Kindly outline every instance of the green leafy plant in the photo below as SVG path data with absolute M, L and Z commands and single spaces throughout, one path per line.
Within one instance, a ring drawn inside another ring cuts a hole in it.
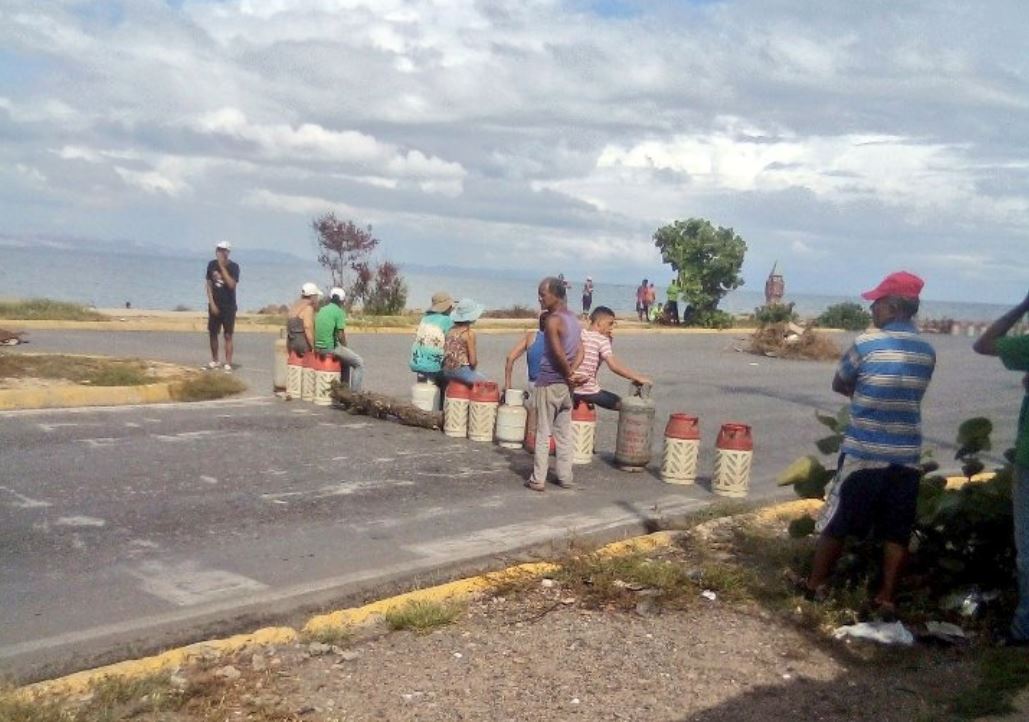
M 845 302 L 829 306 L 817 317 L 816 324 L 825 328 L 837 328 L 852 331 L 861 331 L 867 329 L 872 322 L 872 316 L 859 303 Z
M 794 302 L 786 304 L 771 304 L 755 308 L 754 313 L 754 320 L 762 328 L 771 324 L 795 322 L 800 318 L 794 310 Z

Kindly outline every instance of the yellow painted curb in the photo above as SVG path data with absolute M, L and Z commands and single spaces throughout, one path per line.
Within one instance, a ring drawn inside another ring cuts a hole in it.
M 172 383 L 165 382 L 135 386 L 118 386 L 106 387 L 74 386 L 34 389 L 16 389 L 0 390 L 0 410 L 55 408 L 146 404 L 168 402 L 172 400 L 171 391 Z

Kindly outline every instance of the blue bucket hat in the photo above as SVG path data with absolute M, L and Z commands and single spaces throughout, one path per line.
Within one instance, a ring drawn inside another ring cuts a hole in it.
M 477 302 L 469 298 L 464 298 L 457 302 L 452 311 L 450 317 L 453 322 L 474 322 L 481 316 L 484 310 L 484 305 Z

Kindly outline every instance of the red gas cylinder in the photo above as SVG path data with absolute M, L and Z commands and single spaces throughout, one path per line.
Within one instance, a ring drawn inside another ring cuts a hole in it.
M 316 355 L 312 350 L 303 355 L 303 371 L 301 389 L 301 399 L 307 401 L 313 401 L 315 389 L 315 368 L 314 364 Z
M 692 484 L 696 481 L 699 452 L 700 431 L 698 418 L 684 413 L 672 413 L 666 425 L 664 435 L 664 448 L 662 457 L 661 476 L 666 483 L 681 484 Z
M 750 425 L 730 422 L 721 427 L 716 444 L 716 456 L 714 474 L 712 480 L 712 491 L 718 495 L 737 498 L 746 496 L 749 490 L 749 484 L 753 455 L 753 442 Z
M 498 384 L 494 382 L 475 382 L 470 389 L 469 398 L 471 402 L 486 403 L 499 403 L 500 396 Z M 448 395 L 451 387 L 448 384 Z
M 468 438 L 474 441 L 492 442 L 498 409 L 500 395 L 498 385 L 493 382 L 476 382 L 471 389 L 468 413 Z
M 595 408 L 590 404 L 584 401 L 579 401 L 573 408 L 571 415 L 572 425 L 573 459 L 573 464 L 589 464 L 592 460 L 595 443 L 597 416 Z
M 471 393 L 470 387 L 458 381 L 450 381 L 446 388 L 444 403 L 444 434 L 456 438 L 466 438 L 468 433 L 468 415 Z
M 688 415 L 684 413 L 672 413 L 665 427 L 664 438 L 670 438 L 686 440 L 700 440 L 699 420 L 697 417 Z
M 288 354 L 287 363 L 286 392 L 287 398 L 298 399 L 301 397 L 304 360 L 303 356 L 290 350 Z
M 307 355 L 312 358 L 310 364 L 314 371 L 314 388 L 313 401 L 316 405 L 329 406 L 332 402 L 332 386 L 334 382 L 339 382 L 341 378 L 342 365 L 339 359 L 331 353 L 327 354 L 316 351 Z

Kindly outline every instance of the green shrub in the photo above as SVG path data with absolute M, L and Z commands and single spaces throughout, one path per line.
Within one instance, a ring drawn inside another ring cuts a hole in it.
M 794 312 L 794 302 L 786 304 L 775 304 L 767 305 L 755 308 L 754 313 L 754 320 L 761 328 L 772 324 L 782 323 L 795 322 L 799 319 L 798 314 Z
M 23 320 L 56 320 L 91 321 L 110 320 L 105 316 L 80 304 L 64 302 L 43 298 L 35 298 L 17 301 L 0 302 L 0 318 Z
M 247 387 L 237 378 L 227 374 L 213 371 L 195 375 L 185 380 L 172 385 L 170 389 L 172 398 L 178 401 L 200 401 L 217 399 L 243 391 Z
M 707 328 L 727 329 L 733 327 L 734 323 L 734 318 L 730 313 L 717 309 L 696 311 L 688 307 L 684 317 L 685 325 L 696 327 Z
M 401 607 L 392 609 L 385 613 L 384 617 L 390 628 L 396 631 L 403 630 L 410 630 L 418 632 L 426 632 L 436 628 L 450 624 L 459 616 L 461 609 L 457 604 L 450 602 L 420 601 L 412 601 Z
M 871 315 L 859 304 L 851 302 L 845 302 L 829 306 L 816 320 L 817 325 L 827 328 L 837 328 L 852 331 L 862 331 L 869 327 L 872 321 Z
M 505 319 L 536 319 L 539 315 L 539 310 L 519 304 L 514 305 L 506 308 L 486 310 L 482 315 L 482 318 Z

